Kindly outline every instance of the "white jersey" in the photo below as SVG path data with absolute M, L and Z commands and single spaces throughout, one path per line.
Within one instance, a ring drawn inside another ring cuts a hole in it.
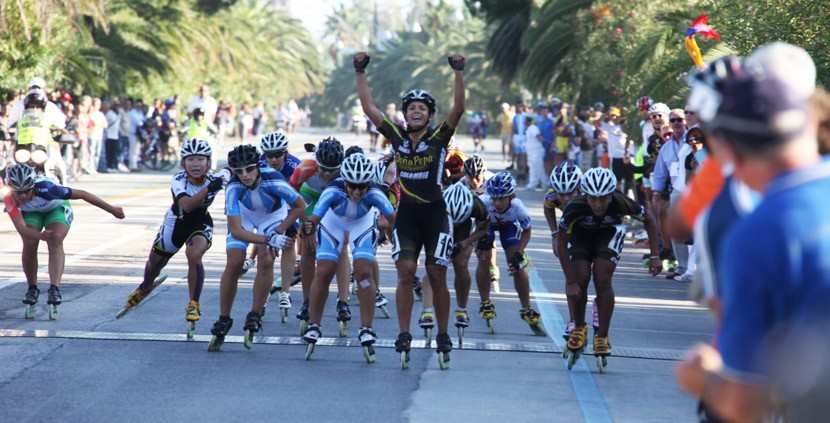
M 486 195 L 481 197 L 487 207 L 491 225 L 495 230 L 508 225 L 516 225 L 525 230 L 531 227 L 531 220 L 528 211 L 522 201 L 516 197 L 512 199 L 509 207 L 503 212 L 498 212 L 493 205 L 490 197 Z
M 173 197 L 173 203 L 171 210 L 174 215 L 204 214 L 215 199 L 216 192 L 209 192 L 201 204 L 189 213 L 180 212 L 177 201 L 183 197 L 192 197 L 196 195 L 208 185 L 213 180 L 218 177 L 209 174 L 201 185 L 196 185 L 189 181 L 185 171 L 181 171 L 172 177 L 171 186 L 171 193 Z

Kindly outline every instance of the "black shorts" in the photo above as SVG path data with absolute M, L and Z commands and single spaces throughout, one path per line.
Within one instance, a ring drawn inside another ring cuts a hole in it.
M 207 241 L 209 247 L 212 243 L 213 225 L 212 218 L 208 212 L 202 215 L 189 216 L 184 219 L 180 219 L 169 209 L 158 232 L 152 249 L 159 255 L 167 257 L 171 257 L 176 254 L 183 245 L 193 237 L 198 235 L 204 237 Z
M 597 258 L 601 258 L 606 259 L 616 264 L 622 252 L 626 229 L 625 225 L 618 225 L 611 227 L 607 227 L 596 230 L 586 230 L 577 226 L 573 231 L 570 238 L 568 249 L 569 254 L 572 260 L 583 260 L 592 261 Z
M 443 200 L 431 203 L 423 204 L 402 203 L 398 208 L 393 236 L 393 249 L 392 256 L 395 261 L 402 260 L 417 261 L 423 247 L 427 256 L 426 265 L 436 265 L 447 267 L 453 247 L 453 240 L 449 218 Z

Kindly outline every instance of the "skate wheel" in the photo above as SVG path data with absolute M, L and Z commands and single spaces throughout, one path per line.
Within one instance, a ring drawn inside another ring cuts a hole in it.
M 432 329 L 430 328 L 426 328 L 424 329 L 425 335 L 425 340 L 427 349 L 428 348 L 431 346 L 431 335 Z
M 281 319 L 281 323 L 283 323 L 283 324 L 287 322 L 289 311 L 289 309 L 285 308 L 283 310 L 282 308 Z
M 562 353 L 562 357 L 563 359 L 567 359 L 569 357 L 570 353 L 566 346 Z
M 316 343 L 309 343 L 307 346 L 305 356 L 305 360 L 310 360 L 315 348 Z
M 35 313 L 35 306 L 33 305 L 27 305 L 25 309 L 24 315 L 25 319 L 30 320 L 34 319 Z
M 300 323 L 300 328 L 299 333 L 301 337 L 306 331 L 308 327 L 308 322 L 305 320 L 301 320 Z
M 607 358 L 604 356 L 598 356 L 596 357 L 597 361 L 597 365 L 599 373 L 605 373 L 605 370 L 607 366 Z
M 390 317 L 390 315 L 388 311 L 386 306 L 381 306 L 380 309 L 381 312 L 384 316 L 384 318 L 389 319 Z
M 186 334 L 187 340 L 193 340 L 195 335 L 195 328 L 196 330 L 195 322 L 190 322 L 188 329 Z
M 491 320 L 493 319 L 487 319 L 486 322 L 488 328 L 491 335 L 495 334 L 495 330 L 493 321 Z
M 245 330 L 244 340 L 243 344 L 245 348 L 249 350 L 252 348 L 254 333 L 252 330 L 248 329 Z
M 402 351 L 400 356 L 401 368 L 404 369 L 408 369 L 409 365 L 409 352 L 405 351 Z
M 345 337 L 348 335 L 348 331 L 347 324 L 345 321 L 340 321 L 339 324 L 339 336 L 341 337 Z
M 48 308 L 48 314 L 49 320 L 57 320 L 59 314 L 57 305 L 49 305 Z
M 579 357 L 579 353 L 577 352 L 573 352 L 570 356 L 568 360 L 568 369 L 570 370 L 573 368 Z
M 367 362 L 367 363 L 371 364 L 376 362 L 376 359 L 375 352 L 372 346 L 364 346 L 363 349 L 364 356 Z
M 130 308 L 126 307 L 124 307 L 115 315 L 116 319 L 120 319 L 121 318 L 129 312 Z
M 535 336 L 546 336 L 546 334 L 542 327 L 538 325 L 531 325 L 530 327 L 532 331 Z
M 442 370 L 447 370 L 449 367 L 449 354 L 444 352 L 439 352 L 438 355 L 438 360 L 439 368 Z
M 464 329 L 463 327 L 459 327 L 458 330 L 458 341 L 459 349 L 463 349 L 463 343 Z
M 224 341 L 224 337 L 219 337 L 221 336 L 214 335 L 211 340 L 208 347 L 208 352 L 219 352 L 222 345 Z

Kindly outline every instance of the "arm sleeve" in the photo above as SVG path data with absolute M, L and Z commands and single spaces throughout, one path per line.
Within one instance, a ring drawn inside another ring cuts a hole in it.
M 719 276 L 722 288 L 722 304 L 723 316 L 717 342 L 727 369 L 731 375 L 741 380 L 746 381 L 763 374 L 762 360 L 766 335 L 770 335 L 772 315 L 767 306 L 768 290 L 769 283 L 779 282 L 777 269 L 764 264 L 774 261 L 760 250 L 760 245 L 778 245 L 771 240 L 765 243 L 758 243 L 756 236 L 737 230 L 729 236 L 721 253 Z
M 531 228 L 531 219 L 527 210 L 527 209 L 522 202 L 518 202 L 517 206 L 517 219 L 519 224 L 522 228 L 524 230 Z
M 455 132 L 455 128 L 453 128 L 445 121 L 439 125 L 432 137 L 440 146 L 446 148 L 449 144 L 451 139 Z
M 226 187 L 226 191 L 225 214 L 228 216 L 240 216 L 240 208 L 239 204 L 241 196 L 241 194 L 245 188 L 241 184 L 237 182 L 233 182 Z
M 4 196 L 4 211 L 9 215 L 12 220 L 17 219 L 21 214 L 19 209 L 14 202 L 14 201 L 10 195 Z
M 190 195 L 186 191 L 186 177 L 182 178 L 181 175 L 175 175 L 171 183 L 171 190 L 173 197 L 177 200 L 181 198 Z
M 699 172 L 692 178 L 684 196 L 680 199 L 679 207 L 684 221 L 689 228 L 693 227 L 697 218 L 702 212 L 707 207 L 711 204 L 723 188 L 724 184 L 724 177 L 721 170 L 720 164 L 711 154 L 701 165 Z
M 72 195 L 72 191 L 70 188 L 52 183 L 44 180 L 36 185 L 36 191 L 38 196 L 46 200 L 56 200 L 61 199 L 66 200 L 70 199 Z
M 334 188 L 326 188 L 323 192 L 316 203 L 313 211 L 313 215 L 319 218 L 324 217 L 327 212 L 332 206 L 334 202 L 338 199 L 337 193 L 338 189 Z
M 293 205 L 300 196 L 298 192 L 294 189 L 287 183 L 283 181 L 279 181 L 278 183 L 273 185 L 276 194 L 282 199 L 292 205 Z
M 394 210 L 391 203 L 387 197 L 379 189 L 373 188 L 368 192 L 372 206 L 376 207 L 381 213 L 384 217 L 389 218 L 394 214 Z
M 668 175 L 668 170 L 664 160 L 663 160 L 665 148 L 661 148 L 656 161 L 654 170 L 652 174 L 652 190 L 657 192 L 661 192 L 665 191 L 666 187 L 666 182 Z
M 386 138 L 390 140 L 396 140 L 402 137 L 396 125 L 390 121 L 388 117 L 384 115 L 384 118 L 380 126 L 377 127 L 379 133 L 380 133 Z

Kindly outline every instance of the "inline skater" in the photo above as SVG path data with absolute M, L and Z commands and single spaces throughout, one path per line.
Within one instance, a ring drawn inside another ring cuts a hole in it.
M 567 273 L 566 290 L 569 306 L 573 305 L 571 316 L 576 324 L 570 334 L 564 356 L 569 359 L 568 366 L 572 367 L 583 351 L 587 336 L 585 317 L 588 284 L 593 277 L 597 294 L 596 299 L 599 318 L 599 328 L 594 332 L 593 347 L 599 370 L 603 372 L 607 364 L 607 357 L 612 352 L 608 336 L 614 305 L 614 292 L 611 281 L 622 250 L 626 232 L 623 217 L 628 216 L 643 221 L 649 237 L 651 254 L 650 261 L 650 271 L 653 277 L 662 271 L 655 225 L 645 208 L 616 190 L 616 179 L 612 171 L 606 168 L 592 168 L 581 177 L 580 188 L 583 195 L 572 200 L 565 208 L 557 238 L 557 249 L 564 269 L 572 269 Z
M 320 323 L 330 284 L 348 237 L 348 247 L 351 252 L 360 305 L 361 325 L 358 339 L 363 347 L 365 359 L 372 364 L 375 360 L 373 345 L 377 338 L 372 326 L 374 316 L 376 284 L 372 277 L 372 264 L 375 260 L 376 237 L 376 218 L 373 209 L 380 211 L 379 227 L 388 237 L 394 217 L 394 210 L 386 195 L 372 184 L 375 177 L 375 164 L 361 153 L 354 153 L 345 158 L 341 167 L 341 177 L 330 184 L 321 195 L 309 220 L 317 237 L 318 244 L 316 277 L 311 291 L 309 313 L 310 324 L 302 338 L 308 343 L 306 359 L 310 358 L 317 340 L 321 337 Z M 341 337 L 345 326 L 341 321 Z
M 226 211 L 229 233 L 226 240 L 227 262 L 220 281 L 220 314 L 211 331 L 213 335 L 208 350 L 214 352 L 219 350 L 233 322 L 230 315 L 248 244 L 253 243 L 269 247 L 258 249 L 257 272 L 254 283 L 252 307 L 246 318 L 244 344 L 246 348 L 251 349 L 254 334 L 260 330 L 262 313 L 274 276 L 273 264 L 275 257 L 274 250 L 286 248 L 294 242 L 295 233 L 293 225 L 302 214 L 306 204 L 301 196 L 276 172 L 260 165 L 256 147 L 249 145 L 239 145 L 228 153 L 228 164 L 234 174 L 226 189 Z
M 79 189 L 74 189 L 56 184 L 47 178 L 37 175 L 33 168 L 25 164 L 18 164 L 6 169 L 6 182 L 11 191 L 4 197 L 5 211 L 10 215 L 14 226 L 20 235 L 23 243 L 22 256 L 22 264 L 28 287 L 23 302 L 26 306 L 25 319 L 34 319 L 35 307 L 40 292 L 37 286 L 37 274 L 38 264 L 37 251 L 41 240 L 47 242 L 49 253 L 49 264 L 48 268 L 50 283 L 47 302 L 49 319 L 54 321 L 58 316 L 58 307 L 61 303 L 62 297 L 59 289 L 64 270 L 65 254 L 63 248 L 63 241 L 67 235 L 73 220 L 73 212 L 68 200 L 80 199 L 109 213 L 118 219 L 124 219 L 124 213 L 121 207 L 112 205 L 93 194 Z
M 438 324 L 437 344 L 439 368 L 448 369 L 452 341 L 447 333 L 450 301 L 446 283 L 446 271 L 452 246 L 451 225 L 443 199 L 440 185 L 449 142 L 464 112 L 465 93 L 463 74 L 465 58 L 459 55 L 447 57 L 455 76 L 453 105 L 446 121 L 433 128 L 429 125 L 436 112 L 436 101 L 429 93 L 418 89 L 410 91 L 402 98 L 402 107 L 405 115 L 407 130 L 399 127 L 381 113 L 372 97 L 365 72 L 370 60 L 368 53 L 360 52 L 355 55 L 353 62 L 356 73 L 357 90 L 364 112 L 378 128 L 379 132 L 391 140 L 402 194 L 395 223 L 393 256 L 398 273 L 398 285 L 396 291 L 398 317 L 400 333 L 396 342 L 396 351 L 401 353 L 402 368 L 407 368 L 412 337 L 409 331 L 413 300 L 413 290 L 418 257 L 422 248 L 426 250 L 426 269 L 434 294 Z
M 188 264 L 187 278 L 189 293 L 189 301 L 185 310 L 185 319 L 189 324 L 187 336 L 191 340 L 195 332 L 195 325 L 201 315 L 199 299 L 202 291 L 205 275 L 202 258 L 212 244 L 213 221 L 208 209 L 214 201 L 216 195 L 223 187 L 224 180 L 221 176 L 210 175 L 212 150 L 207 140 L 192 138 L 183 143 L 180 153 L 182 170 L 172 178 L 171 187 L 173 203 L 166 213 L 146 261 L 143 282 L 128 296 L 125 307 L 115 316 L 119 319 L 136 306 L 159 285 L 163 282 L 166 276 L 159 276 L 162 270 L 173 256 L 184 246 Z

